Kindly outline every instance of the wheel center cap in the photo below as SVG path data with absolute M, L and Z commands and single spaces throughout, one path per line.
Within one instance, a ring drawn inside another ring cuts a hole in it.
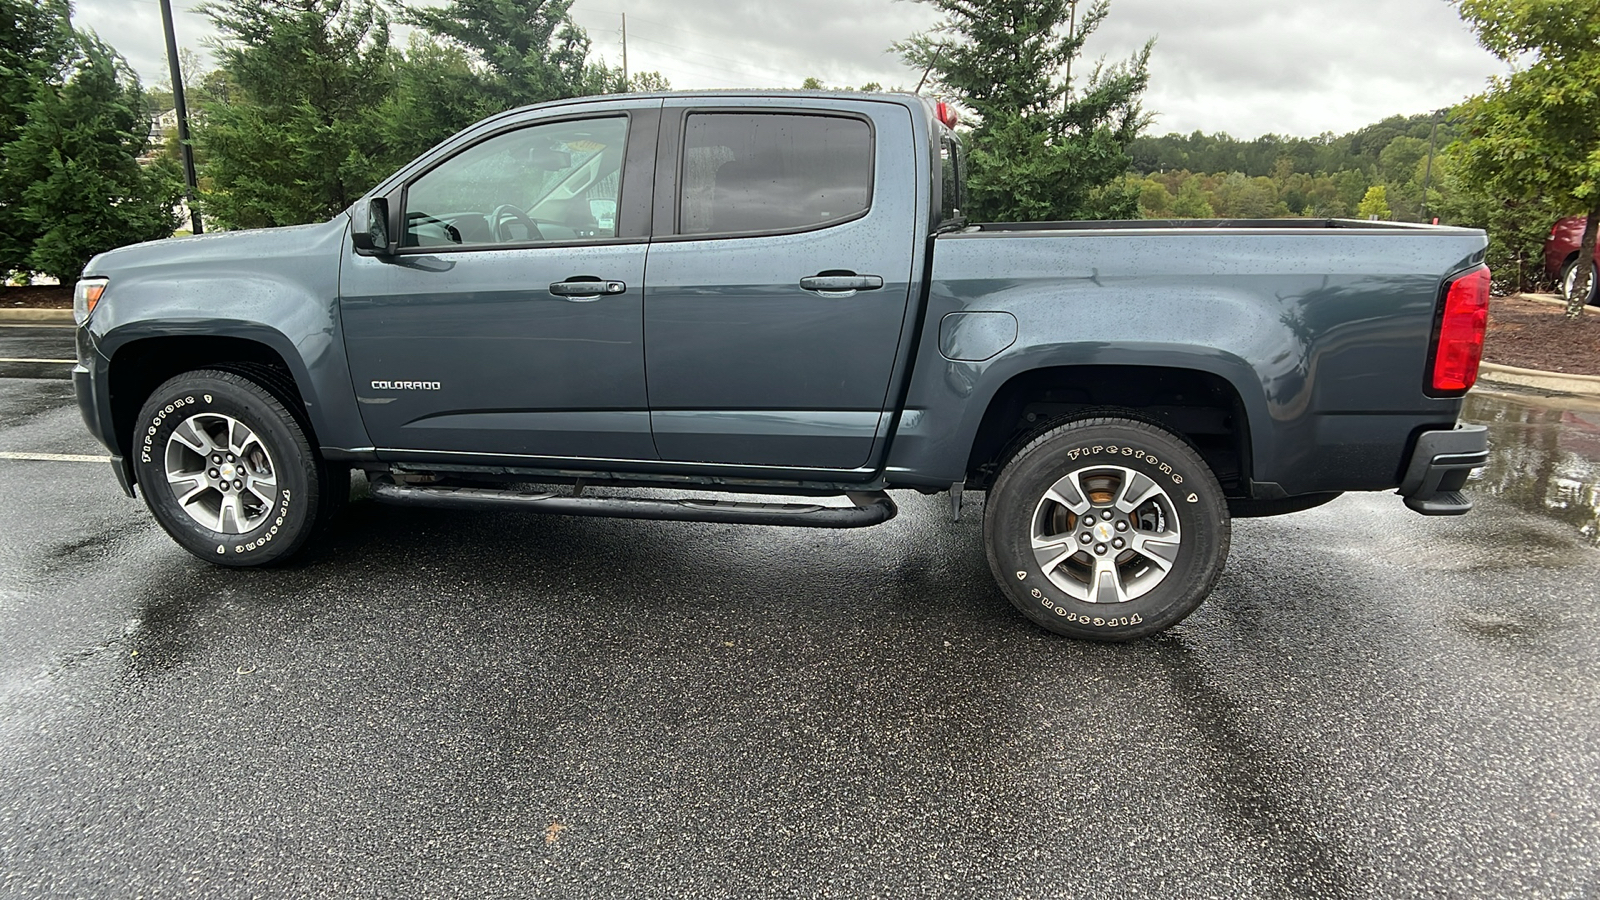
M 230 480 L 234 479 L 237 473 L 236 467 L 232 463 L 221 466 L 221 472 L 222 480 Z
M 1115 533 L 1111 524 L 1102 522 L 1098 524 L 1093 528 L 1093 532 L 1096 538 L 1102 542 L 1107 542 L 1111 540 Z

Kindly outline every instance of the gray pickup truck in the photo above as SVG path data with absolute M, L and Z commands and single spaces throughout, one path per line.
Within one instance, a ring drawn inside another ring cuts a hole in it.
M 1350 491 L 1397 490 L 1411 509 L 1434 516 L 1467 513 L 1464 480 L 1486 461 L 1486 431 L 1456 423 L 1481 355 L 1489 286 L 1481 231 L 1330 220 L 975 224 L 962 217 L 963 157 L 947 108 L 912 95 L 695 92 L 582 99 L 510 111 L 474 125 L 396 173 L 328 223 L 140 244 L 95 257 L 78 286 L 76 391 L 87 427 L 110 450 L 118 479 L 183 547 L 214 564 L 255 567 L 291 557 L 348 497 L 351 470 L 363 469 L 378 502 L 835 529 L 879 524 L 897 513 L 888 491 L 948 492 L 959 516 L 963 489 L 987 492 L 983 525 L 988 559 L 1002 591 L 1034 623 L 1072 637 L 1122 641 L 1171 627 L 1204 600 L 1227 559 L 1231 518 L 1295 513 Z

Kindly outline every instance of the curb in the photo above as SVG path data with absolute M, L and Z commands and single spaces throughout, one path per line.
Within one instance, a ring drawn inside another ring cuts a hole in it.
M 1509 300 L 1521 300 L 1557 306 L 1565 308 L 1567 302 L 1557 294 L 1529 293 L 1507 295 L 1504 299 Z
M 24 324 L 71 324 L 74 319 L 72 310 L 68 309 L 0 308 L 0 323 Z
M 1566 308 L 1567 301 L 1558 294 L 1526 293 L 1509 295 L 1499 299 L 1512 300 L 1519 300 Z M 1585 315 L 1595 314 L 1600 311 L 1600 307 L 1590 303 L 1589 308 L 1585 311 Z
M 1557 394 L 1600 397 L 1600 376 L 1593 376 L 1559 373 L 1519 368 L 1484 362 L 1480 366 L 1480 381 L 1496 385 L 1526 388 Z

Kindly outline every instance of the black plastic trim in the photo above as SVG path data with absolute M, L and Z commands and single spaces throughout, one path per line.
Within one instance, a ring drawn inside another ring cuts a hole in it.
M 853 505 L 847 508 L 807 504 L 756 503 L 740 501 L 561 495 L 553 492 L 467 487 L 401 485 L 382 475 L 371 481 L 372 494 L 376 500 L 392 504 L 457 509 L 518 509 L 530 512 L 592 517 L 840 529 L 871 527 L 891 520 L 899 511 L 887 494 L 878 492 L 848 494 Z
M 1398 491 L 1410 509 L 1425 515 L 1460 515 L 1472 510 L 1472 503 L 1461 491 L 1472 471 L 1488 464 L 1488 428 L 1480 425 L 1459 425 L 1452 430 L 1428 431 L 1418 436 L 1416 446 Z

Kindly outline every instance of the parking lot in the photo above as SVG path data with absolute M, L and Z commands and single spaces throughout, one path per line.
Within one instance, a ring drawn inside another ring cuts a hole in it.
M 1479 509 L 1460 519 L 1422 519 L 1390 495 L 1353 495 L 1296 517 L 1235 522 L 1232 556 L 1213 598 L 1178 629 L 1134 645 L 1096 646 L 1056 638 L 1025 623 L 993 585 L 980 542 L 981 497 L 952 523 L 946 498 L 897 495 L 902 515 L 879 529 L 839 532 L 406 510 L 357 501 L 330 537 L 289 569 L 224 571 L 186 555 L 122 492 L 78 418 L 64 363 L 0 361 L 0 895 L 11 897 L 924 897 L 1600 897 L 1600 406 L 1477 394 L 1468 415 L 1493 427 L 1494 462 L 1472 485 Z M 65 360 L 73 356 L 68 328 L 0 326 L 0 359 Z

